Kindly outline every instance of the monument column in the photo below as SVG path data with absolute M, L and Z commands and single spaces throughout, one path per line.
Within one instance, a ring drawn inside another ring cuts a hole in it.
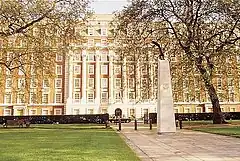
M 172 90 L 171 81 L 170 68 L 168 60 L 158 60 L 158 94 L 157 113 L 157 131 L 159 134 L 164 133 L 169 133 L 176 132 L 175 116 L 174 111 L 173 103 Z

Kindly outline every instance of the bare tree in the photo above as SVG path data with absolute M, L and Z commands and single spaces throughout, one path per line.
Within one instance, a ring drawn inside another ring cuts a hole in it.
M 161 40 L 155 40 L 156 35 L 162 35 L 167 27 L 167 32 L 164 36 L 170 38 L 167 40 L 171 42 L 169 47 L 176 48 L 181 55 L 187 59 L 184 60 L 185 64 L 192 64 L 199 72 L 204 83 L 204 85 L 210 97 L 212 103 L 214 116 L 213 117 L 213 123 L 220 124 L 225 122 L 221 110 L 218 97 L 214 86 L 212 80 L 213 73 L 220 59 L 225 58 L 231 54 L 240 53 L 236 46 L 240 38 L 240 27 L 239 23 L 240 19 L 240 5 L 239 1 L 211 0 L 163 0 L 159 1 L 155 0 L 132 0 L 132 3 L 119 13 L 117 15 L 119 33 L 126 31 L 128 27 L 135 26 L 135 30 L 131 34 L 139 37 L 139 33 L 137 32 L 136 27 L 140 26 L 136 24 L 144 24 L 149 29 L 152 24 L 161 24 L 163 27 L 152 28 L 152 30 L 147 30 L 149 35 L 148 37 L 152 37 L 154 41 L 160 45 L 159 47 L 164 53 L 167 49 L 163 47 Z M 143 36 L 139 40 L 144 41 Z

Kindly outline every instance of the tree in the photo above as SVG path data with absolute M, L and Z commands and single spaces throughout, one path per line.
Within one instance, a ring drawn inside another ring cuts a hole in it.
M 239 53 L 239 49 L 237 47 L 240 37 L 239 33 L 240 33 L 240 2 L 236 0 L 229 1 L 223 0 L 163 0 L 159 1 L 155 0 L 132 0 L 132 3 L 116 15 L 119 32 L 117 33 L 122 33 L 126 32 L 126 36 L 130 33 L 125 31 L 130 28 L 134 27 L 134 30 L 131 30 L 131 34 L 139 38 L 140 42 L 146 42 L 146 35 L 160 45 L 161 50 L 166 55 L 166 49 L 164 47 L 162 39 L 155 39 L 156 35 L 161 38 L 161 35 L 168 30 L 164 37 L 172 42 L 168 42 L 168 48 L 173 49 L 177 49 L 179 54 L 183 54 L 185 64 L 191 64 L 197 69 L 200 74 L 211 100 L 213 108 L 213 123 L 218 124 L 225 123 L 221 110 L 217 93 L 212 81 L 212 77 L 215 69 L 218 65 L 217 62 L 223 58 L 225 58 L 229 55 Z M 139 23 L 143 26 L 148 29 L 144 31 L 145 37 L 139 37 Z M 152 23 L 162 24 L 154 28 L 149 27 Z
M 40 0 L 34 1 L 1 1 L 0 4 L 0 47 L 1 52 L 0 59 L 0 64 L 4 66 L 10 71 L 21 68 L 25 65 L 33 65 L 38 66 L 40 62 L 46 66 L 52 63 L 48 61 L 53 47 L 62 53 L 64 51 L 64 47 L 68 47 L 76 38 L 74 32 L 74 25 L 82 26 L 81 23 L 83 23 L 90 14 L 88 10 L 88 0 L 79 1 L 77 0 L 54 0 L 50 1 Z M 29 58 L 33 56 L 34 54 L 34 61 L 25 61 L 27 57 Z M 22 48 L 16 52 L 16 48 Z
M 27 1 L 23 0 L 21 1 L 0 1 L 0 7 L 0 71 L 2 74 L 0 75 L 1 83 L 6 84 L 8 80 L 11 81 L 11 85 L 13 95 L 20 94 L 22 99 L 25 99 L 25 103 L 29 102 L 29 97 L 33 93 L 34 103 L 41 103 L 42 94 L 41 93 L 44 79 L 53 81 L 56 76 L 55 73 L 56 69 L 56 55 L 59 55 L 67 59 L 69 51 L 71 48 L 71 44 L 78 40 L 78 41 L 82 41 L 80 33 L 85 30 L 84 21 L 91 15 L 88 9 L 89 0 L 50 0 L 52 1 L 41 0 Z M 33 92 L 32 88 L 32 84 L 37 84 Z M 1 86 L 3 92 L 5 92 L 5 86 Z M 18 82 L 23 82 L 20 89 Z

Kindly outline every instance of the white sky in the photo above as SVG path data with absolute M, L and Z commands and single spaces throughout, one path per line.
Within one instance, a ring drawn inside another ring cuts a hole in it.
M 93 1 L 90 6 L 91 6 L 91 7 L 95 13 L 100 14 L 110 14 L 115 11 L 120 10 L 124 7 L 123 6 L 127 5 L 128 4 L 127 0 L 93 0 Z

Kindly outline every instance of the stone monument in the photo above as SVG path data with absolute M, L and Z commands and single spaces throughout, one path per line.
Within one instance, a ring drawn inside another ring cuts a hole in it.
M 157 112 L 157 130 L 158 134 L 167 133 L 172 133 L 176 132 L 176 127 L 174 111 L 173 104 L 172 90 L 171 81 L 170 69 L 169 62 L 168 60 L 158 60 L 158 93 Z

